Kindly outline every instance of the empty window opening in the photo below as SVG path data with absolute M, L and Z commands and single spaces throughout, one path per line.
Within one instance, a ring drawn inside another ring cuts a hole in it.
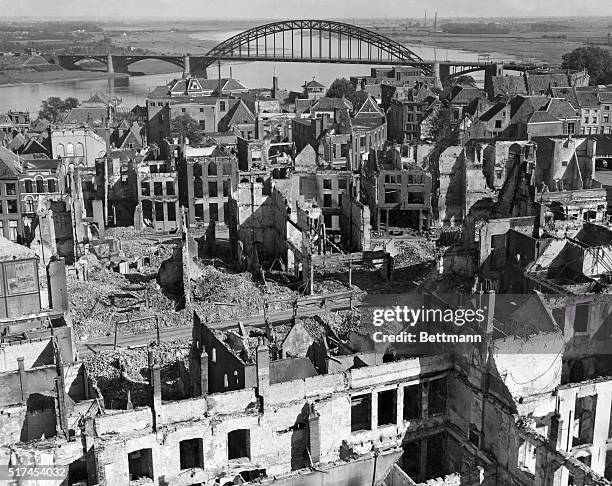
M 128 462 L 130 481 L 142 478 L 148 478 L 153 479 L 152 449 L 143 449 L 129 453 L 128 456 Z
M 69 464 L 68 479 L 68 484 L 75 484 L 81 482 L 86 485 L 88 480 L 87 468 L 87 464 L 85 459 L 80 459 L 73 462 Z
M 215 181 L 211 182 L 208 182 L 208 192 L 209 197 L 217 197 L 218 195 L 217 182 Z
M 416 441 L 408 442 L 403 445 L 403 453 L 400 460 L 400 466 L 403 471 L 414 480 L 418 480 L 420 473 L 420 442 Z
M 199 438 L 193 438 L 195 439 L 184 440 L 179 443 L 180 461 L 180 469 L 203 468 L 203 441 Z
M 142 203 L 143 219 L 150 221 L 152 221 L 152 202 L 149 200 L 144 200 Z
M 174 203 L 168 203 L 167 206 L 168 216 L 167 220 L 170 221 L 176 221 L 176 208 Z
M 238 429 L 228 433 L 228 460 L 244 458 L 250 459 L 250 431 L 247 429 Z
M 429 388 L 428 401 L 428 413 L 432 415 L 444 413 L 446 410 L 446 379 L 439 379 L 430 382 Z
M 351 431 L 367 430 L 371 430 L 371 395 L 363 395 L 351 397 Z
M 574 332 L 587 332 L 588 326 L 589 308 L 589 304 L 581 304 L 576 306 L 574 322 Z
M 150 186 L 148 182 L 143 182 L 141 187 L 141 191 L 143 196 L 149 196 L 150 194 Z
M 427 439 L 427 446 L 426 469 L 425 474 L 427 479 L 443 476 L 447 473 L 446 469 L 444 465 L 446 458 L 446 445 L 445 434 L 437 434 Z
M 408 203 L 411 204 L 424 204 L 425 201 L 423 192 L 408 192 Z
M 395 189 L 386 189 L 385 192 L 385 203 L 390 204 L 396 204 L 400 202 L 400 191 Z
M 210 203 L 209 206 L 209 220 L 212 221 L 218 221 L 218 204 L 216 203 Z
M 378 425 L 386 425 L 395 424 L 397 420 L 397 410 L 396 406 L 397 396 L 396 389 L 389 390 L 378 392 Z
M 594 427 L 595 423 L 595 414 L 597 399 L 597 395 L 590 395 L 592 396 L 581 397 L 576 400 L 574 418 L 572 447 L 574 447 L 585 444 L 592 444 L 593 440 Z
M 157 221 L 163 221 L 164 219 L 164 203 L 160 202 L 156 202 L 155 205 L 155 217 Z
M 414 385 L 404 387 L 403 420 L 413 420 L 421 418 L 421 389 L 419 383 Z
M 202 204 L 195 204 L 195 208 L 194 206 L 195 212 L 195 219 L 201 221 L 204 219 L 204 205 Z
M 163 193 L 162 183 L 160 182 L 154 182 L 154 195 L 157 196 L 161 196 Z
M 175 188 L 174 183 L 173 181 L 170 181 L 166 182 L 166 194 L 169 195 L 175 195 Z

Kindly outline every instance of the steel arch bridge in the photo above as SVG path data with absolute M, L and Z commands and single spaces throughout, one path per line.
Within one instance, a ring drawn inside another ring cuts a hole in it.
M 389 64 L 398 64 L 419 66 L 426 74 L 431 74 L 431 67 L 414 52 L 400 43 L 380 34 L 365 28 L 341 22 L 325 20 L 290 20 L 275 22 L 255 27 L 233 36 L 210 50 L 204 57 L 209 59 L 208 66 L 218 60 L 268 60 L 294 62 L 303 61 L 307 62 Z M 299 32 L 299 41 L 294 35 Z M 291 34 L 287 40 L 286 32 Z

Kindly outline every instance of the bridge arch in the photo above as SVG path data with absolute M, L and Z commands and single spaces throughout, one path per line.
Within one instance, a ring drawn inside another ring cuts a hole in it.
M 203 56 L 209 66 L 218 60 L 245 59 L 252 57 L 262 58 L 273 48 L 273 55 L 269 58 L 279 61 L 291 61 L 324 62 L 379 63 L 384 60 L 389 64 L 401 64 L 418 66 L 427 74 L 431 74 L 431 68 L 414 52 L 398 42 L 371 30 L 341 22 L 325 20 L 289 20 L 270 23 L 246 30 L 220 43 Z M 293 34 L 286 46 L 285 32 L 300 32 L 300 46 L 295 46 Z M 318 48 L 318 56 L 313 54 L 313 39 Z M 323 46 L 324 40 L 328 48 L 325 56 Z M 304 41 L 307 41 L 307 52 L 304 56 Z M 348 41 L 348 45 L 342 46 L 342 40 Z M 281 34 L 281 40 L 277 42 L 277 34 Z M 290 56 L 285 50 L 291 46 Z M 281 54 L 277 53 L 277 48 L 282 48 Z M 264 56 L 258 50 L 263 47 Z M 337 50 L 332 54 L 332 46 Z M 263 39 L 262 46 L 259 41 Z M 333 36 L 337 39 L 332 41 Z

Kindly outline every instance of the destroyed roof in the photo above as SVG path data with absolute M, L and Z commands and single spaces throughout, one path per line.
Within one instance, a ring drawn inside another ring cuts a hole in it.
M 13 242 L 7 239 L 0 235 L 0 261 L 5 262 L 14 260 L 18 259 L 22 259 L 37 258 L 37 254 L 32 250 L 22 245 Z
M 585 245 L 590 247 L 607 246 L 612 245 L 612 230 L 601 225 L 588 222 L 584 224 L 576 235 L 574 239 Z
M 601 90 L 597 92 L 601 103 L 612 103 L 612 91 L 603 91 Z
M 185 148 L 185 157 L 228 157 L 232 155 L 228 149 L 222 145 L 218 144 L 208 146 L 200 147 L 190 146 Z

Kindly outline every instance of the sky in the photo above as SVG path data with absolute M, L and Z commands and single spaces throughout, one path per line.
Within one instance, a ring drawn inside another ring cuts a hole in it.
M 3 18 L 36 17 L 48 18 L 71 17 L 96 19 L 145 17 L 172 18 L 230 19 L 321 18 L 394 18 L 422 18 L 426 9 L 431 17 L 436 10 L 439 17 L 517 17 L 578 16 L 612 16 L 612 0 L 606 0 L 490 0 L 318 0 L 102 0 L 0 0 L 0 10 Z

